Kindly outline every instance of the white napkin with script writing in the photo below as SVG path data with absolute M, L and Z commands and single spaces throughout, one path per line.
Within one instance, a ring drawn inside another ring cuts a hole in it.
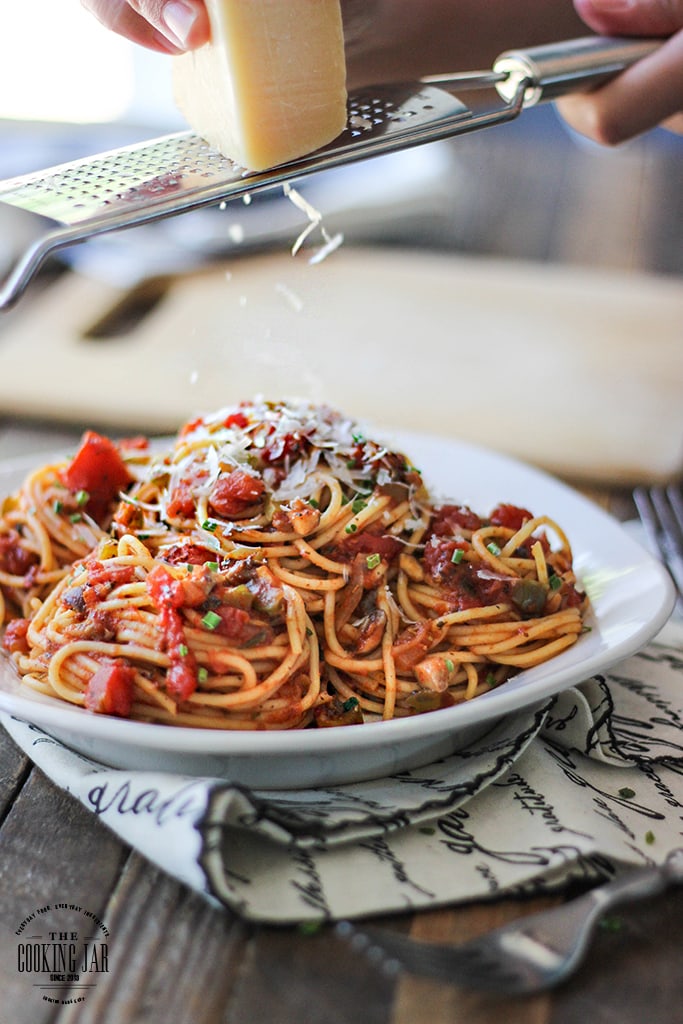
M 21 748 L 59 786 L 70 792 L 129 844 L 174 877 L 251 920 L 278 923 L 330 920 L 443 905 L 460 901 L 551 890 L 575 880 L 597 881 L 622 866 L 662 861 L 669 850 L 680 844 L 683 826 L 683 629 L 672 621 L 652 644 L 602 676 L 594 677 L 535 708 L 507 718 L 471 749 L 428 766 L 376 781 L 309 791 L 256 793 L 221 780 L 107 768 L 73 752 L 37 728 L 3 714 L 2 723 Z

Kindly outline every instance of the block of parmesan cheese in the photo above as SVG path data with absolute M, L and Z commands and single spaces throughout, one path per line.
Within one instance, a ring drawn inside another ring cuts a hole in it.
M 192 128 L 225 155 L 246 168 L 260 171 L 303 156 L 335 139 L 346 124 L 346 74 L 340 0 L 206 0 L 212 33 L 211 42 L 197 50 L 173 58 L 174 94 L 177 105 Z

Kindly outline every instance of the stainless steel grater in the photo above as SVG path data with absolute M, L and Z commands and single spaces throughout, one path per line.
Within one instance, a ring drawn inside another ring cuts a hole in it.
M 553 45 L 503 53 L 488 71 L 434 77 L 407 84 L 376 86 L 352 94 L 349 99 L 347 127 L 334 142 L 304 158 L 261 173 L 249 172 L 211 148 L 193 132 L 181 132 L 0 182 L 0 203 L 24 211 L 34 222 L 36 240 L 28 246 L 0 287 L 0 309 L 6 309 L 18 300 L 47 257 L 54 251 L 99 234 L 134 226 L 277 186 L 306 175 L 370 157 L 450 137 L 515 119 L 525 107 L 575 91 L 590 88 L 652 52 L 660 44 L 656 41 L 589 37 Z M 468 91 L 468 106 L 454 94 Z

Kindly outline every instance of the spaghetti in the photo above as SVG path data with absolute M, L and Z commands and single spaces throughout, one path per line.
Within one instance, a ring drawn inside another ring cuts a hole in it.
M 573 645 L 582 631 L 587 598 L 576 586 L 570 543 L 557 522 L 505 503 L 484 518 L 466 506 L 433 503 L 417 469 L 401 454 L 365 437 L 356 425 L 333 410 L 306 404 L 254 401 L 186 423 L 168 448 L 155 454 L 141 440 L 118 443 L 88 432 L 73 460 L 37 470 L 3 506 L 0 521 L 0 616 L 6 620 L 4 642 L 26 686 L 93 711 L 158 723 L 241 730 L 334 726 L 432 711 L 473 698 L 521 670 L 541 663 Z

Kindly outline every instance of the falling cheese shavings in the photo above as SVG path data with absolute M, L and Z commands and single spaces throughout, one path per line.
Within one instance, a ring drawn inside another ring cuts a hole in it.
M 326 243 L 318 249 L 309 259 L 309 263 L 314 265 L 319 263 L 343 244 L 344 238 L 343 234 L 339 232 L 333 236 L 329 236 L 325 229 L 321 229 Z
M 318 227 L 323 239 L 323 244 L 309 259 L 309 264 L 317 264 L 321 262 L 331 253 L 341 246 L 345 237 L 340 233 L 331 236 L 322 223 L 322 214 L 299 192 L 286 181 L 283 187 L 284 195 L 300 210 L 308 217 L 309 223 L 298 236 L 291 249 L 292 256 L 296 256 L 306 240 Z
M 290 288 L 285 283 L 277 282 L 274 289 L 285 298 L 289 304 L 296 312 L 300 312 L 304 306 L 303 300 Z

